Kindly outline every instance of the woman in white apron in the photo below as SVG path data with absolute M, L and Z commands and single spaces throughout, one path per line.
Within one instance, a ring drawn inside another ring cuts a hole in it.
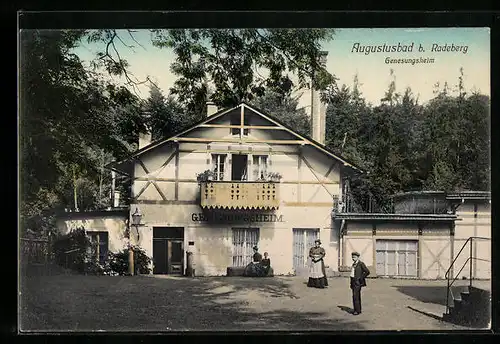
M 307 285 L 309 287 L 321 288 L 325 288 L 328 284 L 326 277 L 325 268 L 323 259 L 326 254 L 325 250 L 321 247 L 320 248 L 321 242 L 318 238 L 315 242 L 315 246 L 311 248 L 309 252 L 309 256 L 311 260 L 309 270 L 309 279 Z

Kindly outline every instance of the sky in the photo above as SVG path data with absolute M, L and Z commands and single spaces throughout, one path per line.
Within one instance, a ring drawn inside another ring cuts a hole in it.
M 333 40 L 322 44 L 322 49 L 328 52 L 327 63 L 327 70 L 338 78 L 337 84 L 352 87 L 355 74 L 357 75 L 363 97 L 372 104 L 379 104 L 391 81 L 395 77 L 396 91 L 402 94 L 408 86 L 418 98 L 420 103 L 425 103 L 433 97 L 434 86 L 438 81 L 442 86 L 446 81 L 451 88 L 458 84 L 459 70 L 463 67 L 465 88 L 468 92 L 475 91 L 490 95 L 490 28 L 378 28 L 374 29 L 360 28 L 350 29 L 337 29 Z M 176 59 L 171 49 L 152 47 L 150 33 L 146 30 L 137 30 L 134 34 L 134 38 L 140 45 L 133 41 L 125 30 L 121 32 L 124 44 L 136 46 L 130 49 L 117 41 L 120 54 L 130 63 L 130 70 L 140 82 L 149 76 L 161 89 L 166 96 L 176 77 L 170 72 L 170 64 Z M 74 51 L 85 61 L 90 61 L 97 51 L 102 51 L 103 45 L 83 44 Z M 310 93 L 305 89 L 299 104 L 307 108 L 310 103 Z M 150 88 L 146 85 L 140 85 L 137 90 L 139 96 L 146 99 Z M 399 44 L 401 50 L 392 52 L 390 47 L 394 46 L 396 50 Z M 408 63 L 415 60 L 421 63 Z M 425 50 L 419 52 L 419 46 Z M 383 51 L 385 43 L 387 52 Z

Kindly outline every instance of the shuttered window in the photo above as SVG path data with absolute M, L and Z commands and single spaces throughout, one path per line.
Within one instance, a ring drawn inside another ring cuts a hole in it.
M 259 228 L 233 228 L 232 232 L 233 252 L 233 266 L 238 267 L 243 267 L 252 262 L 253 258 L 253 247 L 258 246 L 259 236 Z

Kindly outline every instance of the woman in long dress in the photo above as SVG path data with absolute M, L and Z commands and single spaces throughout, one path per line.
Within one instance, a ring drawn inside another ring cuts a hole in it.
M 273 276 L 273 270 L 271 266 L 271 261 L 269 257 L 267 252 L 264 252 L 264 257 L 261 262 L 261 264 L 263 271 L 263 276 Z
M 261 266 L 262 256 L 258 251 L 258 247 L 254 245 L 253 249 L 254 253 L 252 259 L 253 257 L 253 261 L 247 265 L 244 272 L 244 276 L 255 277 L 259 276 L 261 273 Z
M 328 284 L 326 277 L 325 268 L 323 259 L 326 254 L 325 250 L 321 247 L 320 248 L 321 242 L 318 238 L 315 242 L 315 246 L 310 249 L 309 254 L 310 259 L 311 257 L 311 262 L 309 270 L 309 279 L 307 285 L 309 287 L 321 288 L 325 288 Z

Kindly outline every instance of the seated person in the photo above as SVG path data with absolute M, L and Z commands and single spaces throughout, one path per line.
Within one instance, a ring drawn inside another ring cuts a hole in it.
M 261 264 L 263 271 L 263 276 L 273 276 L 273 270 L 271 266 L 271 262 L 267 252 L 264 253 L 264 258 L 262 259 Z
M 253 250 L 254 250 L 253 261 L 249 264 L 247 266 L 244 272 L 244 276 L 252 277 L 256 277 L 262 274 L 262 265 L 261 267 L 262 256 L 258 251 L 258 247 L 254 245 Z

